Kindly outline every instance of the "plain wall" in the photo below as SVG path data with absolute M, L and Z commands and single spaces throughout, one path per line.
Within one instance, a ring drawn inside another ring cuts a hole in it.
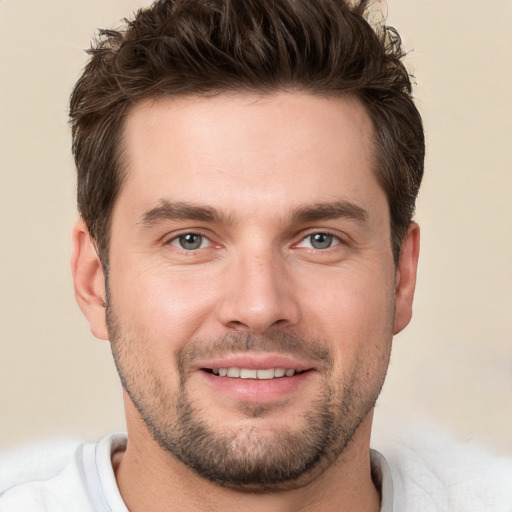
M 415 75 L 417 104 L 424 117 L 428 148 L 425 179 L 419 200 L 416 217 L 422 228 L 422 248 L 414 318 L 408 330 L 396 337 L 387 383 L 377 408 L 377 416 L 395 413 L 410 418 L 430 418 L 462 438 L 472 437 L 493 448 L 512 455 L 512 314 L 512 203 L 511 198 L 512 92 L 512 0 L 461 1 L 455 0 L 388 0 L 388 22 L 400 29 L 408 54 L 406 61 Z M 69 268 L 70 232 L 76 216 L 74 167 L 71 156 L 67 112 L 68 95 L 86 60 L 84 52 L 96 27 L 111 27 L 143 3 L 132 0 L 0 0 L 0 449 L 28 440 L 64 435 L 92 440 L 124 426 L 120 389 L 107 342 L 94 339 L 74 300 Z

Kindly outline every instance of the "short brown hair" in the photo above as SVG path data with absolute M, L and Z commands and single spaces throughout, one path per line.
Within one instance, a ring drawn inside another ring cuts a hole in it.
M 327 96 L 354 95 L 363 102 L 374 124 L 375 132 L 376 176 L 388 198 L 391 220 L 391 241 L 394 258 L 398 261 L 402 241 L 412 220 L 416 198 L 423 174 L 424 138 L 421 118 L 412 100 L 410 78 L 402 62 L 404 54 L 397 31 L 380 23 L 373 29 L 366 19 L 369 11 L 367 1 L 352 2 L 348 0 L 159 0 L 150 7 L 141 10 L 120 30 L 102 30 L 90 51 L 91 57 L 71 96 L 70 109 L 74 154 L 78 175 L 78 209 L 97 243 L 104 266 L 108 260 L 109 234 L 112 209 L 124 177 L 121 143 L 125 115 L 135 103 L 145 98 L 166 95 L 209 95 L 223 92 L 244 91 L 267 93 L 285 90 L 296 90 Z

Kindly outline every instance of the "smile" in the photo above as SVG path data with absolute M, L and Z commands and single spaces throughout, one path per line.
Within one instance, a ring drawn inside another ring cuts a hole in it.
M 303 372 L 299 372 L 293 369 L 275 368 L 254 369 L 234 367 L 230 367 L 228 368 L 224 368 L 204 369 L 208 372 L 221 377 L 225 377 L 241 379 L 246 379 L 269 380 L 277 378 L 290 377 Z
M 213 361 L 203 361 L 196 367 L 196 371 L 202 378 L 209 388 L 221 394 L 223 400 L 227 397 L 237 403 L 271 403 L 287 399 L 298 393 L 308 383 L 314 383 L 317 372 L 314 367 L 289 357 L 277 355 L 264 355 L 260 354 L 249 356 L 245 355 L 231 356 Z

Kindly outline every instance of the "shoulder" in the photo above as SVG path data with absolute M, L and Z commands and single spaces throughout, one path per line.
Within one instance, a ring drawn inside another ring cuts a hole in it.
M 85 512 L 95 510 L 110 510 L 105 506 L 105 498 L 103 492 L 103 483 L 100 474 L 109 465 L 111 445 L 125 438 L 121 435 L 112 435 L 97 444 L 87 444 L 70 441 L 52 441 L 41 444 L 27 446 L 0 455 L 0 512 L 26 511 L 31 512 Z M 98 452 L 104 453 L 102 458 L 98 458 Z
M 27 444 L 17 448 L 8 450 L 0 453 L 0 495 L 4 494 L 9 488 L 14 487 L 25 482 L 37 480 L 45 480 L 54 475 L 58 474 L 69 462 L 80 443 L 76 441 L 66 439 L 64 440 L 50 440 L 38 443 Z
M 75 491 L 79 481 L 78 466 L 75 462 L 76 456 L 83 446 L 79 443 L 67 440 L 63 441 L 52 440 L 39 444 L 28 445 L 21 448 L 0 454 L 0 512 L 7 512 L 23 510 L 32 512 L 52 510 L 61 510 L 53 506 L 54 501 L 60 501 L 61 495 L 73 487 Z
M 495 455 L 470 440 L 463 442 L 455 440 L 447 434 L 436 430 L 417 427 L 405 431 L 379 449 L 384 455 L 390 467 L 394 490 L 394 508 L 397 512 L 414 510 L 425 512 L 431 512 L 451 510 L 469 512 L 479 512 L 486 510 L 512 512 L 512 459 Z

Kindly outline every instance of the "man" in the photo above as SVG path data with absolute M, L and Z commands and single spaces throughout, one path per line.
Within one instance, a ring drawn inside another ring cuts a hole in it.
M 336 0 L 183 0 L 161 1 L 138 13 L 123 31 L 104 31 L 71 98 L 73 147 L 78 173 L 78 203 L 81 216 L 74 229 L 72 267 L 77 300 L 95 336 L 109 341 L 124 390 L 128 436 L 112 435 L 96 445 L 80 445 L 70 461 L 43 480 L 20 482 L 0 497 L 0 510 L 102 511 L 269 510 L 347 511 L 436 510 L 421 491 L 434 473 L 411 474 L 412 485 L 391 471 L 383 456 L 369 448 L 373 411 L 388 365 L 392 339 L 410 321 L 419 249 L 419 227 L 411 220 L 423 170 L 424 146 L 421 119 L 411 99 L 411 88 L 397 34 L 391 29 L 373 28 L 364 20 L 365 2 L 354 5 Z

